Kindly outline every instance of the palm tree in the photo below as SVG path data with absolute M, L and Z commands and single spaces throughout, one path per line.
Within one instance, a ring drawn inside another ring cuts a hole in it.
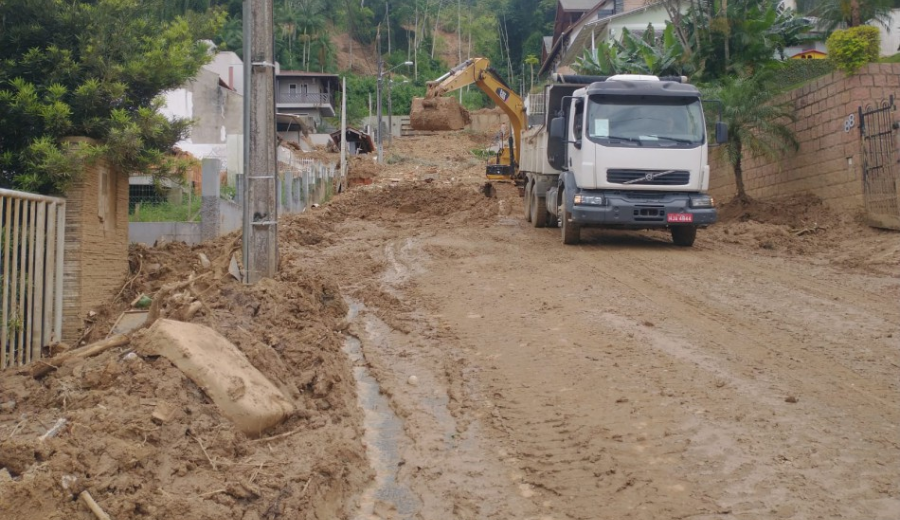
M 891 11 L 894 6 L 894 0 L 822 0 L 809 10 L 809 14 L 817 17 L 824 22 L 824 28 L 830 32 L 843 26 L 854 27 L 873 21 L 885 27 L 890 29 L 889 25 L 891 21 Z
M 724 146 L 728 160 L 733 168 L 737 190 L 737 198 L 745 203 L 751 200 L 746 192 L 743 176 L 743 161 L 747 152 L 752 156 L 762 156 L 774 159 L 799 148 L 799 144 L 788 124 L 797 120 L 791 103 L 787 102 L 778 102 L 773 98 L 779 93 L 766 85 L 772 73 L 764 72 L 755 76 L 745 77 L 722 77 L 720 84 L 705 92 L 708 97 L 721 100 L 724 106 L 722 117 L 729 127 L 728 139 Z

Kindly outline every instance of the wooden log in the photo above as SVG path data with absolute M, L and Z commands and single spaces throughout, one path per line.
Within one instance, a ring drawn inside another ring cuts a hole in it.
M 33 378 L 40 378 L 66 364 L 82 359 L 95 356 L 107 350 L 126 345 L 130 342 L 130 337 L 119 334 L 99 341 L 85 347 L 72 350 L 63 353 L 55 357 L 36 361 L 33 365 L 30 371 Z
M 80 492 L 79 497 L 87 506 L 94 514 L 98 520 L 111 520 L 111 517 L 100 507 L 87 490 Z

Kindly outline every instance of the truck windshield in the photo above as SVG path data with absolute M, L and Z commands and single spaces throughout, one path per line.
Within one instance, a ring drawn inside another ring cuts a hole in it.
M 586 121 L 588 139 L 607 146 L 642 147 L 694 148 L 704 142 L 705 131 L 700 101 L 696 98 L 664 97 L 643 97 L 605 96 L 591 96 L 589 103 Z

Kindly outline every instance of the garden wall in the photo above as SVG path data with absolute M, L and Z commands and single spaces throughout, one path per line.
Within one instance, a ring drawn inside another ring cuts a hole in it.
M 833 209 L 857 213 L 863 211 L 862 148 L 858 117 L 858 107 L 876 106 L 891 95 L 900 94 L 900 64 L 870 64 L 851 77 L 839 72 L 831 73 L 786 94 L 795 107 L 798 120 L 791 125 L 800 144 L 799 151 L 774 161 L 761 158 L 745 157 L 743 165 L 745 184 L 749 195 L 754 198 L 769 199 L 804 193 L 811 193 L 821 198 Z M 733 171 L 721 153 L 723 149 L 716 149 L 710 153 L 711 178 L 710 193 L 721 201 L 728 200 L 736 194 Z
M 63 292 L 63 341 L 72 344 L 80 338 L 84 327 L 84 319 L 91 310 L 107 301 L 121 289 L 128 272 L 128 205 L 129 189 L 127 177 L 104 164 L 100 163 L 89 167 L 73 182 L 66 194 L 66 211 Z

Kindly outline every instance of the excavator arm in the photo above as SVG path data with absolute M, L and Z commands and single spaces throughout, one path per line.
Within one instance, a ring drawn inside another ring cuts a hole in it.
M 514 146 L 509 151 L 508 164 L 510 171 L 508 175 L 498 175 L 498 177 L 513 177 L 517 176 L 522 132 L 526 125 L 526 113 L 523 99 L 509 87 L 505 83 L 490 66 L 489 60 L 485 58 L 472 58 L 459 65 L 440 78 L 427 84 L 426 99 L 435 98 L 473 84 L 478 87 L 500 107 L 510 120 Z M 492 177 L 489 169 L 488 177 Z

